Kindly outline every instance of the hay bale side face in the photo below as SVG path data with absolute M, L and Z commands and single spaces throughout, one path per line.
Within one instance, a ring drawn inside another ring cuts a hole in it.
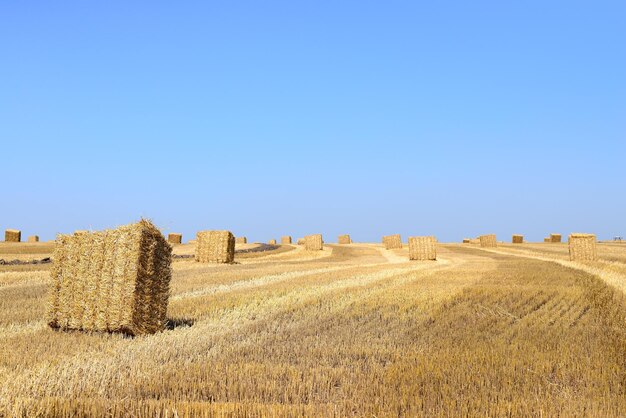
M 489 248 L 491 247 L 495 247 L 497 246 L 496 235 L 494 234 L 489 234 L 487 235 L 481 235 L 480 238 L 480 243 L 481 247 Z
M 268 244 L 271 245 L 276 245 L 277 241 L 274 239 L 272 239 L 268 241 Z
M 56 241 L 51 274 L 52 281 L 48 306 L 48 324 L 54 328 L 95 331 L 121 332 L 133 335 L 150 334 L 164 329 L 165 325 L 171 275 L 171 247 L 157 228 L 149 222 L 143 220 L 138 223 L 99 232 L 74 235 L 59 235 Z
M 596 239 L 595 234 L 581 234 L 578 233 L 569 235 L 568 241 L 569 247 L 570 260 L 575 261 L 593 261 L 597 260 Z
M 315 234 L 311 235 L 305 236 L 304 241 L 305 249 L 311 251 L 318 251 L 323 249 L 323 239 L 321 234 Z
M 338 244 L 351 244 L 352 242 L 350 235 L 346 234 L 342 235 L 341 234 L 338 238 Z
M 562 242 L 562 238 L 561 234 L 551 234 L 550 237 L 550 242 L 555 243 L 560 243 Z
M 8 229 L 6 230 L 5 231 L 5 242 L 21 242 L 21 231 L 19 230 L 12 229 Z
M 517 244 L 521 244 L 524 242 L 524 238 L 523 235 L 513 235 L 512 238 L 512 243 Z
M 282 236 L 281 239 L 281 244 L 292 244 L 292 237 L 290 236 Z
M 171 244 L 181 244 L 182 242 L 182 234 L 178 233 L 169 233 L 168 236 L 168 242 Z
M 436 260 L 436 246 L 437 242 L 434 236 L 424 236 L 422 237 L 409 237 L 409 260 Z
M 27 242 L 31 243 L 34 242 L 39 242 L 39 236 L 35 235 L 31 236 L 30 235 L 27 239 Z
M 247 244 L 247 237 L 236 237 L 235 242 L 237 244 Z
M 197 238 L 195 260 L 204 263 L 231 263 L 234 261 L 235 241 L 234 235 L 229 231 L 201 231 L 197 233 Z
M 297 241 L 297 245 L 305 245 L 305 239 L 303 238 L 299 238 Z
M 383 246 L 384 244 L 385 249 L 395 249 L 402 248 L 402 243 L 400 234 L 396 234 L 394 235 L 384 236 L 382 240 Z
M 550 237 L 546 237 L 545 239 L 544 237 L 544 243 L 551 243 L 551 239 Z

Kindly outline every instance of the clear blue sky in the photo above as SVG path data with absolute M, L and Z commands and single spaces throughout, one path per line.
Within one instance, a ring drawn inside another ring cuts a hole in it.
M 496 1 L 463 2 L 369 1 L 199 2 L 114 1 L 100 2 L 3 1 L 0 7 L 0 128 L 2 188 L 0 228 L 18 228 L 50 240 L 57 232 L 110 227 L 148 217 L 166 232 L 181 231 L 186 241 L 200 229 L 229 229 L 254 241 L 320 232 L 331 242 L 340 233 L 350 233 L 355 240 L 378 241 L 383 234 L 436 235 L 443 242 L 494 231 L 503 240 L 518 232 L 535 241 L 552 232 L 596 232 L 601 239 L 626 234 L 626 1 Z

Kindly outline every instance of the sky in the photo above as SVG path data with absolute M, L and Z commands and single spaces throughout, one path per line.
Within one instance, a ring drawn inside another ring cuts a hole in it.
M 0 4 L 0 170 L 1 176 L 0 229 L 16 228 L 45 240 L 78 229 L 100 230 L 148 218 L 165 232 L 182 232 L 185 242 L 201 229 L 228 229 L 252 242 L 321 232 L 329 243 L 346 232 L 356 241 L 379 241 L 383 234 L 434 235 L 441 241 L 456 241 L 490 232 L 507 241 L 514 232 L 538 241 L 550 233 L 591 232 L 606 240 L 626 233 L 626 1 L 438 1 L 270 1 L 258 2 L 150 1 L 64 2 L 6 0 Z

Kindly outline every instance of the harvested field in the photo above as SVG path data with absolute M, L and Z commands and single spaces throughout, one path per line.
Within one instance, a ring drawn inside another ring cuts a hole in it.
M 496 249 L 439 243 L 438 263 L 410 263 L 408 248 L 385 250 L 379 244 L 327 245 L 324 251 L 309 252 L 298 246 L 277 254 L 271 251 L 233 265 L 197 263 L 186 259 L 172 264 L 171 296 L 167 314 L 168 326 L 164 332 L 132 339 L 117 335 L 57 332 L 46 327 L 44 317 L 49 271 L 0 270 L 0 415 L 77 415 L 148 416 L 177 413 L 226 415 L 307 416 L 581 416 L 621 416 L 626 414 L 626 325 L 621 319 L 626 309 L 626 246 L 597 243 L 599 260 L 593 265 L 570 263 L 567 244 L 502 244 Z M 598 268 L 598 274 L 587 272 L 589 268 Z

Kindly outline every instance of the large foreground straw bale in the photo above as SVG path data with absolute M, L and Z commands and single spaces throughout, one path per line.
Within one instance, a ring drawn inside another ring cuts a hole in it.
M 322 250 L 323 248 L 323 242 L 322 235 L 320 234 L 312 234 L 314 235 L 309 235 L 304 238 L 305 244 L 304 242 L 305 248 L 306 250 L 315 251 Z
M 523 235 L 515 234 L 512 237 L 512 243 L 517 244 L 521 244 L 524 242 L 524 238 Z
M 495 247 L 497 246 L 496 235 L 494 234 L 489 234 L 487 235 L 481 235 L 480 238 L 480 243 L 481 247 Z
M 436 246 L 437 242 L 434 236 L 422 236 L 420 237 L 409 237 L 409 260 L 436 260 Z
M 561 234 L 556 234 L 554 233 L 550 235 L 550 239 L 552 243 L 560 243 L 562 242 L 562 238 Z
M 229 231 L 199 231 L 197 235 L 196 253 L 195 257 L 196 261 L 206 263 L 231 263 L 234 261 L 235 239 L 234 235 Z
M 171 274 L 171 247 L 157 228 L 148 221 L 143 220 L 137 223 L 110 230 L 91 233 L 58 236 L 53 258 L 54 262 L 51 274 L 52 281 L 48 309 L 48 324 L 54 328 L 96 331 L 121 332 L 133 335 L 153 333 L 165 329 Z
M 19 230 L 12 229 L 8 229 L 6 230 L 5 231 L 5 241 L 8 242 L 20 242 L 21 240 L 21 231 Z
M 243 236 L 241 237 L 236 237 L 235 242 L 237 244 L 247 244 L 247 237 Z
M 39 242 L 39 236 L 35 235 L 31 236 L 30 235 L 27 239 L 27 242 L 31 243 L 34 242 Z
M 168 242 L 171 244 L 181 244 L 182 242 L 182 234 L 180 233 L 169 233 L 168 236 Z
M 292 237 L 290 236 L 282 236 L 281 239 L 281 244 L 292 244 Z
M 338 238 L 338 244 L 350 244 L 352 243 L 350 235 L 346 234 L 342 235 L 341 234 Z
M 383 236 L 382 240 L 383 246 L 384 244 L 385 249 L 393 249 L 402 248 L 402 243 L 400 234 L 394 234 L 396 235 Z
M 596 239 L 595 234 L 588 234 L 574 233 L 569 235 L 569 248 L 570 260 L 575 261 L 592 261 L 597 260 Z

